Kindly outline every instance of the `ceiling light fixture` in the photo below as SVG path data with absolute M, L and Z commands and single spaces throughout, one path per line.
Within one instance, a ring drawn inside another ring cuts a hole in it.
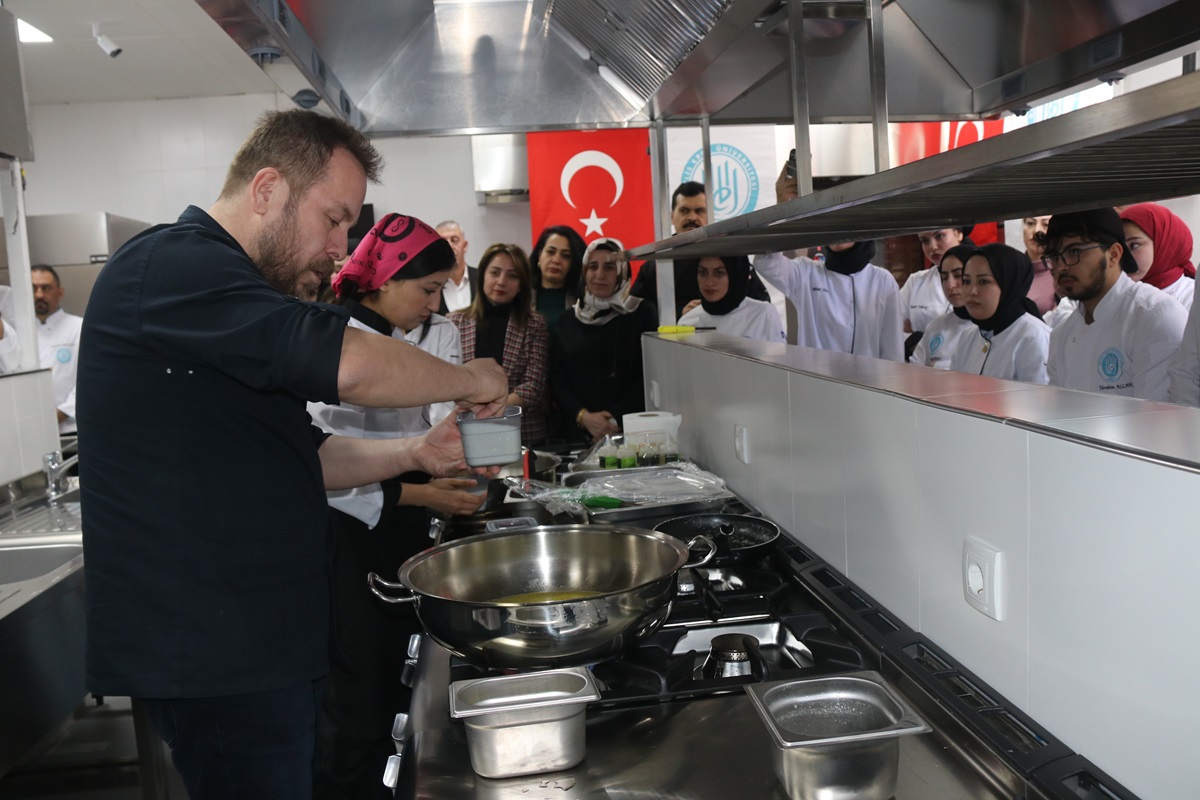
M 17 19 L 19 41 L 25 43 L 41 43 L 52 42 L 53 38 L 23 20 Z

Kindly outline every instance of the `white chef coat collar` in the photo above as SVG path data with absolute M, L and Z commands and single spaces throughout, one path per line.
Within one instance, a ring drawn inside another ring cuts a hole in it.
M 1114 283 L 1097 304 L 1092 313 L 1092 324 L 1106 320 L 1110 310 L 1119 303 L 1118 298 L 1125 293 L 1133 286 L 1133 282 L 1126 273 L 1122 272 Z M 1081 315 L 1084 313 L 1083 304 L 1079 303 L 1077 310 Z
M 46 316 L 45 321 L 39 320 L 39 324 L 44 325 L 50 325 L 62 320 L 66 315 L 65 311 L 61 306 L 56 311 Z

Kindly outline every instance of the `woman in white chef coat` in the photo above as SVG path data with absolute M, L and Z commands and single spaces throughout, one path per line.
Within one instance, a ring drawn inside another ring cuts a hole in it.
M 963 275 L 965 264 L 975 249 L 973 245 L 958 245 L 945 252 L 938 267 L 943 292 L 951 306 L 951 311 L 938 317 L 929 324 L 909 361 L 920 365 L 949 370 L 953 356 L 957 352 L 960 341 L 966 336 L 975 334 L 978 329 L 968 313 L 963 292 Z
M 1003 244 L 987 244 L 973 252 L 967 260 L 963 272 L 963 290 L 967 310 L 978 331 L 961 340 L 951 364 L 952 370 L 1041 384 L 1049 383 L 1046 368 L 1050 329 L 1036 314 L 1036 304 L 1027 297 L 1033 277 L 1033 269 L 1028 257 L 1022 252 Z
M 333 564 L 334 643 L 331 668 L 318 734 L 314 796 L 320 800 L 374 796 L 389 754 L 395 750 L 389 734 L 394 714 L 408 709 L 409 692 L 395 677 L 395 665 L 403 663 L 409 635 L 422 630 L 411 608 L 382 605 L 365 590 L 366 573 L 394 574 L 404 560 L 429 546 L 430 508 L 446 515 L 471 514 L 483 499 L 466 491 L 476 485 L 473 480 L 445 479 L 430 481 L 427 475 L 409 473 L 393 479 L 357 489 L 329 493 L 336 533 Z M 350 326 L 366 331 L 406 339 L 447 360 L 458 360 L 458 331 L 448 320 L 434 321 L 444 285 L 456 260 L 452 248 L 433 228 L 414 218 L 389 213 L 370 231 L 332 282 L 339 302 L 351 312 Z M 314 422 L 328 432 L 367 438 L 398 438 L 421 434 L 431 426 L 430 408 L 376 409 L 344 403 L 338 406 L 308 404 Z
M 784 328 L 781 318 L 771 303 L 751 298 L 746 295 L 750 279 L 750 260 L 744 256 L 708 257 L 699 260 L 696 270 L 701 296 L 700 305 L 693 308 L 680 318 L 679 325 L 714 328 L 719 332 L 734 336 L 781 343 L 785 341 Z
M 1130 275 L 1130 279 L 1152 285 L 1175 298 L 1187 309 L 1192 308 L 1196 270 L 1192 263 L 1193 237 L 1185 222 L 1164 206 L 1153 203 L 1141 203 L 1126 207 L 1120 214 L 1130 251 L 1138 265 L 1138 271 Z

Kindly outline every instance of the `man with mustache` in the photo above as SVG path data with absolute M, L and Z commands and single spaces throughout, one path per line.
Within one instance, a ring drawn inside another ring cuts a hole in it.
M 51 370 L 59 434 L 72 434 L 76 432 L 76 379 L 82 318 L 68 313 L 60 307 L 65 292 L 57 272 L 48 265 L 34 265 L 31 269 L 35 311 L 38 322 L 37 331 L 40 365 Z
M 708 224 L 708 211 L 705 185 L 695 181 L 688 181 L 681 184 L 674 190 L 671 200 L 671 220 L 676 234 L 700 228 Z M 701 296 L 697 275 L 697 261 L 693 259 L 674 262 L 675 278 L 675 303 L 676 319 L 701 303 Z M 632 296 L 639 297 L 657 302 L 657 287 L 656 266 L 655 262 L 646 262 L 640 269 L 630 292 Z M 752 267 L 747 296 L 757 300 L 769 301 L 770 299 L 765 286 Z
M 1047 368 L 1051 386 L 1161 401 L 1168 400 L 1168 366 L 1182 339 L 1188 313 L 1177 300 L 1152 286 L 1132 281 L 1128 276 L 1139 269 L 1126 243 L 1122 221 L 1112 208 L 1052 215 L 1045 233 L 1036 235 L 1047 267 L 1054 271 L 1059 294 L 1078 303 L 1074 311 L 1051 332 Z
M 117 251 L 96 279 L 83 326 L 79 394 L 81 494 L 87 594 L 87 688 L 94 693 L 134 697 L 172 753 L 191 800 L 311 799 L 316 720 L 329 663 L 331 525 L 325 492 L 368 484 L 414 469 L 446 477 L 466 470 L 460 434 L 452 416 L 414 439 L 368 439 L 326 434 L 311 424 L 305 400 L 375 407 L 407 407 L 452 400 L 487 417 L 501 409 L 508 385 L 501 368 L 486 358 L 458 367 L 390 337 L 347 328 L 347 310 L 308 302 L 345 252 L 349 230 L 360 213 L 369 179 L 377 182 L 382 160 L 365 136 L 338 119 L 295 109 L 266 114 L 235 156 L 221 194 L 207 212 L 191 205 L 176 222 L 144 231 Z

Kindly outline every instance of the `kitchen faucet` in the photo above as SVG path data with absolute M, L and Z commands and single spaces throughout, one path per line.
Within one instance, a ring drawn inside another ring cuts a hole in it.
M 77 464 L 79 456 L 76 454 L 64 460 L 61 451 L 57 450 L 44 455 L 44 470 L 47 480 L 49 496 L 52 503 L 56 503 L 59 498 L 68 493 L 69 489 L 66 482 L 65 473 L 70 467 Z

